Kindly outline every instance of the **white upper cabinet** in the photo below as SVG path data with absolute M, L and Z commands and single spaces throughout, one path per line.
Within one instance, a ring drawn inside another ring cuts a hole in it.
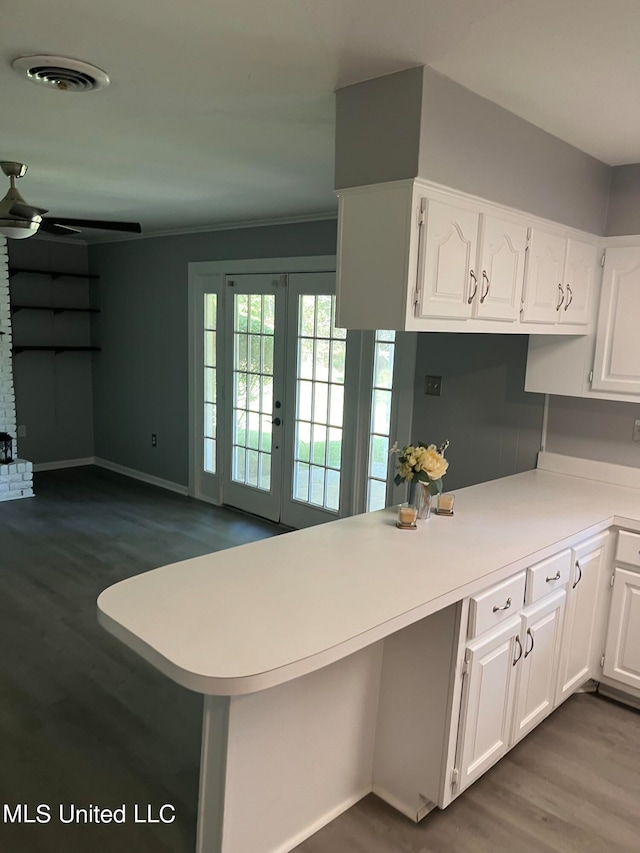
M 474 316 L 489 319 L 515 321 L 519 319 L 523 283 L 527 241 L 527 228 L 524 224 L 500 218 L 486 213 L 482 218 L 480 244 L 479 285 L 474 302 Z
M 608 248 L 605 256 L 599 317 L 598 321 L 592 387 L 595 390 L 616 392 L 621 395 L 636 395 L 635 399 L 640 399 L 640 336 L 638 332 L 638 319 L 640 315 L 640 247 Z
M 417 312 L 418 316 L 429 317 L 468 318 L 472 313 L 472 305 L 479 288 L 478 274 L 476 266 L 477 244 L 480 217 L 477 212 L 434 200 L 424 199 L 422 206 L 424 213 L 424 227 L 418 287 L 420 295 Z
M 553 324 L 559 321 L 560 312 L 565 300 L 565 291 L 562 283 L 563 279 L 567 239 L 557 234 L 531 228 L 525 286 L 525 296 L 522 318 L 524 322 Z
M 590 322 L 597 264 L 597 247 L 595 242 L 591 243 L 564 236 L 560 233 L 531 228 L 525 286 L 525 295 L 522 320 L 526 322 L 552 324 L 586 324 Z
M 567 248 L 563 281 L 564 281 L 565 298 L 559 313 L 559 323 L 589 324 L 592 314 L 592 302 L 595 291 L 595 277 L 598 270 L 598 250 L 596 244 L 583 242 L 570 237 L 567 241 Z
M 355 329 L 390 329 L 410 331 L 529 333 L 557 335 L 584 334 L 589 312 L 596 254 L 585 235 L 549 223 L 549 229 L 531 227 L 538 219 L 486 201 L 416 179 L 339 190 L 337 289 L 337 325 Z M 527 252 L 527 231 L 533 236 Z M 526 280 L 526 303 L 522 302 Z

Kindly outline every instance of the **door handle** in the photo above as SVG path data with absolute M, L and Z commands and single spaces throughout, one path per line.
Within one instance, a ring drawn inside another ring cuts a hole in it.
M 582 570 L 578 559 L 576 561 L 575 565 L 577 569 L 579 574 L 572 587 L 574 590 L 576 587 L 580 582 L 582 578 Z
M 274 424 L 276 426 L 280 426 L 281 424 L 281 419 L 278 417 L 277 417 L 270 421 L 270 422 Z
M 573 293 L 571 288 L 569 284 L 566 284 L 567 301 L 564 307 L 564 311 L 567 311 L 573 300 Z
M 512 665 L 515 666 L 522 656 L 522 647 L 519 635 L 515 635 L 515 641 L 518 645 L 519 653 L 513 660 Z
M 480 298 L 480 303 L 484 303 L 485 300 L 489 292 L 490 285 L 490 281 L 487 275 L 485 270 L 482 270 L 482 276 L 483 282 L 487 286 L 484 288 Z
M 476 276 L 473 270 L 470 270 L 469 276 L 473 282 L 473 290 L 467 300 L 468 304 L 472 303 L 474 299 L 478 289 L 478 281 Z
M 561 283 L 559 283 L 558 288 L 560 292 L 560 299 L 556 306 L 556 309 L 558 312 L 561 308 L 565 299 L 565 294 Z
M 559 570 L 557 570 L 555 575 L 546 577 L 546 582 L 552 582 L 560 579 L 561 578 L 561 574 Z
M 530 648 L 527 648 L 524 653 L 524 656 L 526 659 L 533 650 L 534 646 L 534 638 L 530 628 L 528 628 L 527 631 L 527 637 L 531 639 L 531 644 Z

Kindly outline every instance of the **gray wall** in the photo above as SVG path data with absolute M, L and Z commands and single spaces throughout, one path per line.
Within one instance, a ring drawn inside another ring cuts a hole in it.
M 640 404 L 552 396 L 550 400 L 547 433 L 546 450 L 559 454 L 640 468 L 640 442 L 632 442 L 633 420 L 640 417 Z
M 336 94 L 336 187 L 355 186 L 417 176 L 515 208 L 597 234 L 604 234 L 612 168 L 430 69 L 417 67 L 341 89 Z
M 640 163 L 613 167 L 609 208 L 606 227 L 606 236 L 640 234 Z
M 335 189 L 412 178 L 418 175 L 422 102 L 423 68 L 417 67 L 380 77 L 340 89 L 336 93 Z
M 161 237 L 92 246 L 89 253 L 92 272 L 99 272 L 100 338 L 102 349 L 94 365 L 95 455 L 113 462 L 182 485 L 188 483 L 188 262 L 336 254 L 336 221 L 327 221 L 219 231 L 171 237 Z M 158 437 L 158 447 L 151 448 L 150 436 L 154 432 Z
M 19 438 L 20 456 L 36 463 L 55 462 L 90 457 L 93 453 L 92 361 L 95 356 L 90 353 L 24 352 L 15 356 L 13 362 L 18 426 L 26 427 L 26 436 Z M 62 313 L 19 311 L 13 315 L 14 344 L 46 345 L 50 343 L 84 345 L 91 341 L 91 316 L 80 313 Z M 87 247 L 83 244 L 74 245 L 30 238 L 22 241 L 8 240 L 10 265 L 32 269 L 74 272 L 86 272 L 88 268 Z M 20 274 L 12 278 L 10 288 L 12 302 L 28 304 L 60 304 L 89 307 L 95 295 L 88 279 L 52 279 L 41 275 Z
M 515 208 L 596 234 L 604 234 L 612 168 L 430 69 L 425 69 L 423 96 L 419 176 Z
M 418 338 L 412 440 L 440 444 L 447 438 L 451 443 L 446 455 L 451 464 L 445 479 L 445 489 L 450 490 L 535 468 L 541 437 L 544 396 L 523 391 L 527 348 L 527 336 L 503 335 L 421 333 Z M 426 374 L 443 376 L 441 396 L 424 395 L 424 379 Z

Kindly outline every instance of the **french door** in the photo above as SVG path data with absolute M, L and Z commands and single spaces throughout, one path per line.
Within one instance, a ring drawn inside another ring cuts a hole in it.
M 414 336 L 389 333 L 349 332 L 335 327 L 335 272 L 326 270 L 326 257 L 264 261 L 198 263 L 190 265 L 190 396 L 191 402 L 190 493 L 198 498 L 224 504 L 297 528 L 384 506 L 398 499 L 387 477 L 389 441 L 408 443 L 415 353 Z M 399 376 L 406 387 L 399 386 L 398 403 L 391 404 L 392 375 Z M 262 272 L 273 263 L 274 273 Z

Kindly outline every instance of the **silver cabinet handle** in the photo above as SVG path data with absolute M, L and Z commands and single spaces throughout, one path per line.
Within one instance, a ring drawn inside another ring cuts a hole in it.
M 567 301 L 564 307 L 565 312 L 568 309 L 571 304 L 573 300 L 573 294 L 571 288 L 569 284 L 567 284 L 566 287 L 567 297 Z
M 471 304 L 477 292 L 478 288 L 478 281 L 476 276 L 473 270 L 470 270 L 470 277 L 473 282 L 473 290 L 468 299 L 468 304 Z
M 484 303 L 485 300 L 489 292 L 490 282 L 485 270 L 482 270 L 482 278 L 484 286 L 483 291 L 480 298 L 480 303 Z
M 525 658 L 527 658 L 529 654 L 533 651 L 534 645 L 534 638 L 530 628 L 528 628 L 527 631 L 527 637 L 530 638 L 531 642 L 531 646 L 525 650 L 524 655 Z
M 556 306 L 556 310 L 559 311 L 562 306 L 563 303 L 565 298 L 565 294 L 561 283 L 559 283 L 558 286 L 560 293 L 560 300 Z
M 546 578 L 546 582 L 550 582 L 561 579 L 561 574 L 559 570 L 558 570 L 554 576 L 547 576 Z
M 511 597 L 508 597 L 505 604 L 501 606 L 495 605 L 494 604 L 493 611 L 494 613 L 506 610 L 510 608 L 512 604 L 512 600 Z
M 513 660 L 512 665 L 515 666 L 522 656 L 522 645 L 518 634 L 515 637 L 515 641 L 518 645 L 519 653 Z
M 582 570 L 578 559 L 575 564 L 575 565 L 579 573 L 577 578 L 573 584 L 571 588 L 575 589 L 582 579 Z

